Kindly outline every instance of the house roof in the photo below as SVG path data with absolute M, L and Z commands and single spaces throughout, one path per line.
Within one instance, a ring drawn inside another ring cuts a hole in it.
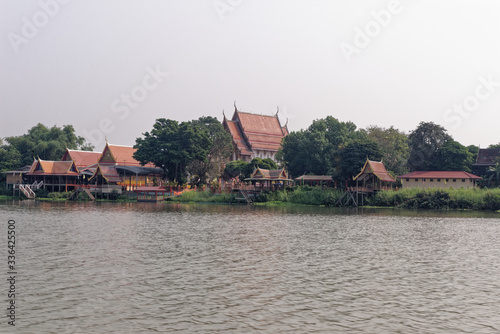
M 250 178 L 244 179 L 247 180 L 288 180 L 288 176 L 287 172 L 283 169 L 272 170 L 264 169 L 257 167 L 252 173 Z
M 500 156 L 500 149 L 479 149 L 478 155 L 477 156 L 476 161 L 473 165 L 479 166 L 482 165 L 490 166 L 495 164 L 495 159 Z
M 73 160 L 78 168 L 86 167 L 97 163 L 102 153 L 98 152 L 87 151 L 75 150 L 66 149 L 65 153 L 61 159 L 63 161 L 69 161 Z
M 123 182 L 123 181 L 118 172 L 115 166 L 105 165 L 103 165 L 99 164 L 93 174 L 89 181 L 90 183 L 97 175 L 101 175 L 108 182 Z
M 294 179 L 297 181 L 302 181 L 300 180 L 309 181 L 332 181 L 332 176 L 330 175 L 303 175 Z
M 284 136 L 288 135 L 288 130 L 286 126 L 282 127 L 277 116 L 277 114 L 273 116 L 254 114 L 240 111 L 236 109 L 231 120 L 224 118 L 223 122 L 226 128 L 232 136 L 236 146 L 242 155 L 251 155 L 253 150 L 278 151 L 281 145 L 281 142 Z
M 79 173 L 74 161 L 48 161 L 37 159 L 33 163 L 29 171 L 26 175 L 65 175 L 78 176 Z
M 463 171 L 415 171 L 410 173 L 399 176 L 397 177 L 401 179 L 406 178 L 441 178 L 462 179 L 466 178 L 471 179 L 480 179 L 482 178 L 473 174 Z
M 101 164 L 116 164 L 124 166 L 141 166 L 140 162 L 133 158 L 133 154 L 138 150 L 131 146 L 114 145 L 107 143 L 101 154 L 98 161 Z M 144 166 L 150 167 L 154 167 L 154 164 L 149 163 Z
M 367 159 L 361 171 L 358 175 L 353 178 L 353 180 L 360 178 L 360 180 L 363 175 L 370 174 L 374 174 L 379 180 L 387 182 L 396 182 L 396 181 L 387 171 L 384 165 L 381 161 L 379 162 L 375 161 L 371 161 Z

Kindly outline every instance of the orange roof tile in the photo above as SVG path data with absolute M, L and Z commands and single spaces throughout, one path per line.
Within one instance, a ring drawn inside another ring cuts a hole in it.
M 101 155 L 101 152 L 84 151 L 78 150 L 74 150 L 66 149 L 65 153 L 61 159 L 63 161 L 69 161 L 73 160 L 78 168 L 86 167 L 97 163 Z
M 367 159 L 364 166 L 363 167 L 361 172 L 355 177 L 352 179 L 355 180 L 362 176 L 360 175 L 372 173 L 373 174 L 379 179 L 382 181 L 389 182 L 396 182 L 396 181 L 387 171 L 383 163 L 381 162 L 371 161 Z
M 99 159 L 99 163 L 109 163 L 127 166 L 141 166 L 140 162 L 133 158 L 133 154 L 138 150 L 130 146 L 113 145 L 107 143 Z M 155 164 L 149 163 L 144 166 L 150 167 L 154 167 Z
M 30 172 L 26 175 L 73 175 L 78 176 L 78 170 L 73 161 L 46 161 L 39 159 L 33 163 Z

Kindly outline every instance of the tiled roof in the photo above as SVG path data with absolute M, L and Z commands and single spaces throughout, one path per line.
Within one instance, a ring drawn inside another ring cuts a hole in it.
M 495 163 L 495 159 L 500 156 L 500 149 L 479 149 L 475 165 L 494 165 Z
M 251 179 L 256 179 L 275 180 L 279 180 L 286 179 L 289 177 L 284 169 L 272 170 L 257 168 L 253 171 L 253 172 L 250 178 Z
M 255 150 L 278 151 L 281 145 L 282 138 L 289 133 L 287 128 L 281 126 L 277 116 L 271 116 L 252 114 L 236 110 L 231 120 L 224 119 L 224 123 L 232 136 L 235 144 L 242 155 L 251 155 Z
M 379 180 L 387 182 L 396 182 L 396 181 L 387 171 L 383 163 L 381 162 L 371 161 L 367 159 L 364 166 L 363 165 L 362 171 L 353 179 L 355 180 L 362 176 L 362 175 L 371 173 L 375 175 Z
M 46 161 L 39 159 L 34 161 L 32 167 L 27 175 L 71 175 L 78 176 L 78 170 L 75 165 L 73 161 Z
M 123 182 L 122 178 L 119 175 L 115 167 L 116 166 L 102 165 L 98 165 L 97 169 L 95 170 L 94 174 L 90 179 L 89 181 L 92 182 L 94 178 L 98 175 L 102 175 L 108 182 Z
M 398 176 L 399 179 L 408 178 L 441 178 L 462 179 L 480 179 L 482 178 L 473 174 L 463 171 L 415 171 L 410 173 Z
M 307 181 L 332 181 L 332 176 L 330 175 L 302 175 L 302 176 L 295 178 L 295 180 L 300 181 L 302 180 Z
M 138 150 L 130 146 L 113 145 L 107 143 L 103 151 L 99 160 L 99 163 L 115 163 L 119 165 L 137 166 L 141 166 L 140 162 L 133 158 L 133 154 Z M 154 167 L 154 164 L 149 163 L 144 166 L 150 167 Z M 112 160 L 109 159 L 108 152 L 112 154 Z
M 64 161 L 69 161 L 73 160 L 78 168 L 86 167 L 97 163 L 101 155 L 101 152 L 83 151 L 66 149 L 66 150 L 61 160 Z

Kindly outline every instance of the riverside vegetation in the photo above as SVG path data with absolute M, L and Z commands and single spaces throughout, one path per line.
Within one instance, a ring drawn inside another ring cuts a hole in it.
M 500 189 L 408 189 L 382 191 L 365 199 L 365 206 L 392 207 L 410 209 L 453 210 L 483 210 L 496 211 L 500 210 Z M 303 186 L 298 186 L 270 192 L 263 192 L 255 198 L 255 203 L 261 205 L 312 205 L 335 206 L 338 199 L 342 196 L 343 192 L 337 189 Z M 179 202 L 228 203 L 234 202 L 234 195 L 228 194 L 214 194 L 208 191 L 194 191 L 186 192 L 179 196 L 171 199 L 172 201 Z

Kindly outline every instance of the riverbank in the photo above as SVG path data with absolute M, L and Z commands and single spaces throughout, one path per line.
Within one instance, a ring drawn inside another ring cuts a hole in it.
M 495 211 L 500 210 L 500 189 L 404 189 L 397 191 L 382 191 L 365 199 L 365 206 L 391 208 L 442 210 L 462 210 Z M 287 205 L 305 205 L 333 207 L 344 192 L 339 190 L 305 186 L 270 192 L 263 192 L 255 198 L 255 204 L 272 206 Z M 191 191 L 170 199 L 175 202 L 206 203 L 233 203 L 235 198 L 229 194 L 213 194 L 209 191 L 199 192 Z

